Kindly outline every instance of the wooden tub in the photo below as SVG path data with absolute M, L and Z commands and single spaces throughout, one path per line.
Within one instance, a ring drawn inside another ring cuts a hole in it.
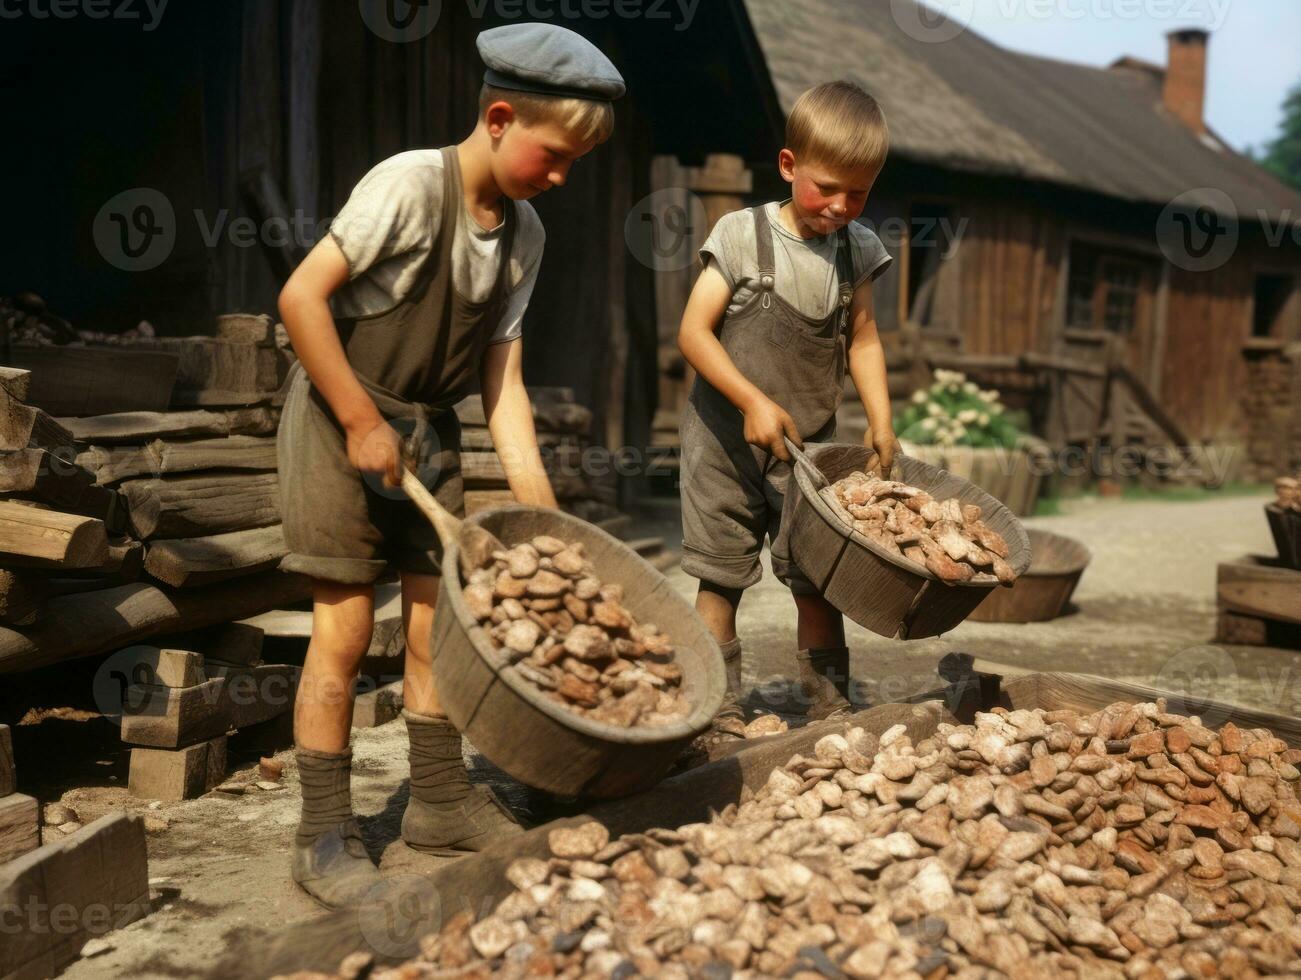
M 1076 539 L 1033 528 L 1027 530 L 1032 552 L 1031 566 L 1011 588 L 994 590 L 969 616 L 973 621 L 1018 623 L 1048 621 L 1062 614 L 1091 558 L 1090 550 Z
M 691 606 L 654 567 L 611 535 L 575 517 L 555 510 L 515 505 L 496 509 L 466 519 L 488 529 L 509 547 L 544 533 L 583 545 L 600 578 L 624 586 L 624 607 L 641 623 L 656 623 L 670 635 L 684 676 L 682 684 L 693 711 L 686 719 L 668 725 L 627 729 L 585 718 L 554 702 L 511 670 L 501 670 L 508 662 L 465 606 L 458 566 L 459 550 L 454 544 L 444 555 L 439 599 L 432 631 L 433 668 L 444 710 L 470 742 L 492 762 L 523 783 L 558 795 L 612 798 L 638 792 L 659 783 L 683 749 L 710 724 L 722 702 L 726 681 L 720 649 Z
M 1289 568 L 1301 570 L 1301 513 L 1283 508 L 1276 503 L 1266 504 L 1265 511 L 1277 548 L 1281 564 Z
M 797 463 L 793 474 L 798 491 L 790 537 L 792 558 L 814 586 L 842 613 L 879 635 L 909 639 L 930 637 L 950 630 L 965 619 L 999 584 L 988 574 L 963 584 L 947 585 L 922 566 L 889 553 L 848 526 L 819 495 L 816 476 Z M 939 500 L 957 497 L 962 504 L 979 504 L 984 522 L 1004 538 L 1009 548 L 1008 563 L 1019 576 L 1029 567 L 1031 556 L 1029 540 L 1019 521 L 1006 507 L 971 482 L 908 456 L 897 456 L 891 477 L 927 491 Z M 808 446 L 807 460 L 831 483 L 856 470 L 864 470 L 875 461 L 875 453 L 861 445 Z

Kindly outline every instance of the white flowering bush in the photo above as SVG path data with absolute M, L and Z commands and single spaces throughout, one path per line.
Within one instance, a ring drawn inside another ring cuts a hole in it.
M 934 373 L 934 382 L 927 388 L 914 392 L 910 404 L 900 418 L 897 431 L 900 439 L 923 445 L 1015 448 L 1022 437 L 1020 430 L 1007 418 L 997 390 L 982 390 L 961 372 L 938 369 Z

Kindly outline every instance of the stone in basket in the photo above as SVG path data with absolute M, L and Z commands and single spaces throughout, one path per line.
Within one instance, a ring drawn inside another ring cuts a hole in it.
M 924 638 L 946 632 L 964 620 L 999 583 L 991 576 L 979 576 L 963 583 L 948 585 L 922 566 L 888 552 L 847 525 L 821 497 L 818 490 L 856 471 L 863 471 L 875 463 L 875 453 L 860 445 L 810 445 L 804 453 L 798 451 L 789 493 L 795 494 L 789 546 L 794 562 L 831 604 L 862 626 L 884 636 L 905 639 Z M 961 504 L 979 505 L 984 522 L 1004 539 L 1009 549 L 1007 563 L 1018 577 L 1028 569 L 1032 553 L 1025 529 L 1005 506 L 971 482 L 908 456 L 897 456 L 890 477 L 926 491 L 940 501 L 955 497 Z

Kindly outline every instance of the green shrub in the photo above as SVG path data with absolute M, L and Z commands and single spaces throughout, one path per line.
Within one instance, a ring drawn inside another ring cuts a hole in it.
M 1006 415 L 997 390 L 982 390 L 958 371 L 935 370 L 935 379 L 929 388 L 916 391 L 899 421 L 897 432 L 900 439 L 922 445 L 1016 448 L 1023 434 Z

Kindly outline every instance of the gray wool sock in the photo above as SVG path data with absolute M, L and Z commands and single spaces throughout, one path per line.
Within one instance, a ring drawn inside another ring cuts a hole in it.
M 338 754 L 298 749 L 296 755 L 302 794 L 302 806 L 297 838 L 299 844 L 309 843 L 322 833 L 332 829 L 353 815 L 350 792 L 352 753 L 350 749 Z
M 462 754 L 462 738 L 458 729 L 448 719 L 419 714 L 405 709 L 402 713 L 408 727 L 410 771 L 410 796 L 422 802 L 433 804 L 447 804 L 461 801 L 471 794 L 472 788 Z

